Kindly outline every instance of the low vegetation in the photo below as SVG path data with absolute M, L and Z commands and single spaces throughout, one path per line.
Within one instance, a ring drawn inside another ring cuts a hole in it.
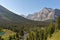
M 58 31 L 53 33 L 52 36 L 52 37 L 46 39 L 49 40 L 60 40 L 60 30 L 58 30 Z
M 9 23 L 8 25 L 6 22 L 5 24 L 2 23 L 0 26 L 2 26 L 3 29 L 0 29 L 0 32 L 4 32 L 4 34 L 2 36 L 0 36 L 0 38 L 1 40 L 49 40 L 53 38 L 53 40 L 54 40 L 55 37 L 54 35 L 56 34 L 57 36 L 56 36 L 57 39 L 60 37 L 57 34 L 59 34 L 59 31 L 58 30 L 60 30 L 60 17 L 57 18 L 56 22 L 52 22 L 52 21 L 48 24 L 47 22 L 46 24 L 41 24 L 37 22 L 37 23 L 35 22 L 35 24 L 33 23 L 26 22 L 26 23 Z M 43 22 L 44 23 L 44 22 Z M 57 32 L 58 31 L 58 32 Z M 55 32 L 56 32 L 56 33 Z M 57 37 L 58 37 L 58 38 Z

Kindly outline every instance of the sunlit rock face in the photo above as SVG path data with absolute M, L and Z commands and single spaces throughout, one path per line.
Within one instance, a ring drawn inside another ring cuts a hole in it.
M 35 12 L 34 14 L 30 14 L 27 16 L 27 20 L 28 19 L 36 21 L 43 21 L 51 19 L 55 19 L 59 16 L 57 15 L 60 15 L 60 10 L 58 9 L 46 8 L 47 7 L 43 8 L 40 12 Z

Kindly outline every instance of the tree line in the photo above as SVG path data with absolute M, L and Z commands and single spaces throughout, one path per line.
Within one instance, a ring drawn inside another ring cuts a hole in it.
M 36 24 L 32 23 L 34 24 L 30 23 L 26 22 L 28 23 L 8 23 L 10 24 L 4 23 L 6 24 L 2 23 L 2 25 L 0 22 L 0 27 L 2 27 L 4 29 L 8 29 L 13 31 L 17 33 L 15 34 L 17 35 L 9 36 L 9 40 L 21 40 L 19 39 L 26 40 L 47 40 L 47 37 L 51 37 L 53 33 L 59 30 L 60 30 L 60 17 L 58 17 L 56 21 L 57 22 L 53 22 L 53 21 L 49 23 L 44 24 L 38 23 L 39 24 L 35 23 Z M 24 36 L 26 32 L 26 36 L 24 38 Z M 1 40 L 5 40 L 3 39 L 0 37 Z

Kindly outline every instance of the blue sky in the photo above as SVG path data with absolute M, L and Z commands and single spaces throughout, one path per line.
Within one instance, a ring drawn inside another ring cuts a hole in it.
M 31 14 L 35 12 L 37 12 L 44 8 L 45 7 L 52 8 L 56 8 L 60 9 L 60 0 L 0 0 L 0 5 L 4 6 L 5 7 L 11 11 L 15 13 L 21 15 L 19 14 L 23 14 L 26 15 Z

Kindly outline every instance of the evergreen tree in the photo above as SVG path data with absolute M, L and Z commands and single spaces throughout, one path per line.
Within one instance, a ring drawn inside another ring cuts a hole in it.
M 9 40 L 12 40 L 12 38 L 13 37 L 9 36 Z
M 2 40 L 2 37 L 0 35 L 0 40 Z
M 47 30 L 48 36 L 51 37 L 51 35 L 54 31 L 54 27 L 52 22 L 51 22 L 48 27 Z
M 55 31 L 58 31 L 56 30 L 60 29 L 60 16 L 59 16 L 56 21 L 55 27 Z

